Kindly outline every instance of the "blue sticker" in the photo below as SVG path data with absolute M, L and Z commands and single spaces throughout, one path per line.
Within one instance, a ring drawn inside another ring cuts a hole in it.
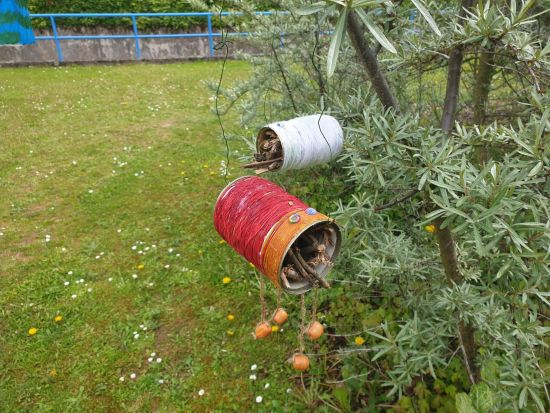
M 314 215 L 318 212 L 313 208 L 310 207 L 305 210 L 306 214 L 310 215 Z

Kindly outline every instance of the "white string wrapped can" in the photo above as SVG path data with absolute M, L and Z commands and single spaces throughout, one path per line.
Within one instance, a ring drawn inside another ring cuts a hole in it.
M 329 115 L 314 114 L 285 121 L 275 122 L 267 125 L 259 131 L 256 142 L 257 151 L 261 152 L 264 144 L 275 134 L 280 141 L 282 148 L 282 163 L 278 169 L 283 170 L 304 168 L 313 165 L 327 162 L 333 159 L 343 150 L 343 131 L 341 126 L 335 118 Z

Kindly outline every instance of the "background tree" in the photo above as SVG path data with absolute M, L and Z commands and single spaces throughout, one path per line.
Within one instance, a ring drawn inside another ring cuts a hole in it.
M 345 123 L 347 145 L 337 163 L 310 171 L 286 173 L 281 182 L 316 206 L 337 205 L 335 215 L 344 228 L 346 241 L 336 277 L 339 288 L 324 294 L 323 314 L 336 332 L 359 331 L 366 339 L 365 348 L 332 356 L 334 368 L 323 371 L 320 380 L 339 384 L 332 394 L 340 409 L 411 411 L 543 412 L 549 410 L 548 369 L 550 216 L 549 209 L 550 172 L 548 87 L 550 71 L 546 1 L 401 1 L 329 0 L 308 4 L 291 0 L 279 2 L 288 13 L 267 18 L 253 18 L 243 29 L 253 32 L 262 56 L 248 56 L 254 70 L 251 79 L 224 93 L 229 105 L 239 107 L 244 123 L 254 131 L 266 121 L 328 111 Z M 351 344 L 340 336 L 328 343 L 333 350 Z M 234 6 L 247 12 L 254 11 L 243 1 Z

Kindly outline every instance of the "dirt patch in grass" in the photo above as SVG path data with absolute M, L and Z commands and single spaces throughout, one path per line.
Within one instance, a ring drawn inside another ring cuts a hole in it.
M 27 256 L 20 252 L 4 252 L 0 253 L 0 260 L 4 260 L 5 259 L 18 262 L 19 263 L 26 263 L 31 261 L 32 257 Z
M 159 322 L 159 327 L 155 333 L 155 347 L 165 355 L 175 359 L 185 353 L 185 349 L 171 343 L 172 339 L 176 336 L 184 329 L 189 331 L 194 329 L 196 317 L 192 308 L 189 304 L 183 303 L 177 303 L 166 309 L 163 316 Z M 174 296 L 184 296 L 186 293 L 178 289 Z M 158 298 L 162 301 L 162 296 Z

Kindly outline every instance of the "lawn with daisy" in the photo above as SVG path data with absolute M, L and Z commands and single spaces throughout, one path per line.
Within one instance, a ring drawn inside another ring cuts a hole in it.
M 224 185 L 224 153 L 217 117 L 212 113 L 213 93 L 204 82 L 219 77 L 220 62 L 195 62 L 164 65 L 135 65 L 44 68 L 0 68 L 0 410 L 4 412 L 105 412 L 302 411 L 305 396 L 297 397 L 296 374 L 286 361 L 296 346 L 297 321 L 293 319 L 266 340 L 254 341 L 251 334 L 260 314 L 256 271 L 220 240 L 212 225 L 213 204 Z M 225 76 L 228 82 L 246 76 L 249 67 L 243 62 L 229 62 Z M 226 129 L 237 130 L 236 119 L 224 118 Z M 274 309 L 273 289 L 269 289 L 268 304 Z M 296 314 L 292 299 L 284 304 Z M 240 172 L 234 166 L 230 179 Z

